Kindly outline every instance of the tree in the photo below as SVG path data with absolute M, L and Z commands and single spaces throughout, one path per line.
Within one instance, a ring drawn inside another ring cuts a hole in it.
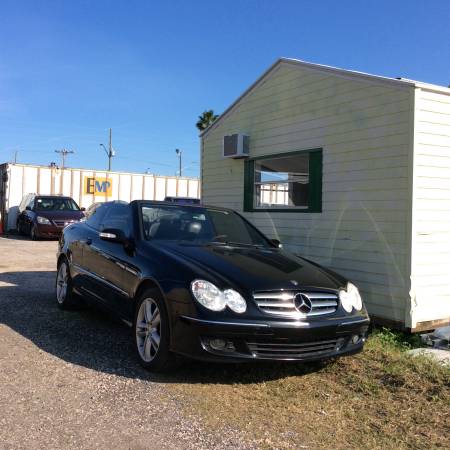
M 196 124 L 196 127 L 201 131 L 205 130 L 207 128 L 215 122 L 219 116 L 215 114 L 213 110 L 208 110 L 210 111 L 205 111 L 198 117 L 199 119 Z

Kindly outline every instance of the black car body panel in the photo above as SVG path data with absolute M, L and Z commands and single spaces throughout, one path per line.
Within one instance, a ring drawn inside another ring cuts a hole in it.
M 68 259 L 75 289 L 86 298 L 111 311 L 130 325 L 133 321 L 135 302 L 142 286 L 147 285 L 157 286 L 165 300 L 170 320 L 170 347 L 173 352 L 196 358 L 220 361 L 248 361 L 261 359 L 305 361 L 355 353 L 362 349 L 370 320 L 364 307 L 359 311 L 346 312 L 338 300 L 338 291 L 346 287 L 347 279 L 310 261 L 271 245 L 261 246 L 236 245 L 225 242 L 197 243 L 168 240 L 149 240 L 144 237 L 141 213 L 142 205 L 164 205 L 164 202 L 133 201 L 129 206 L 121 205 L 129 210 L 129 235 L 125 245 L 99 238 L 99 230 L 89 226 L 89 220 L 66 227 L 60 240 L 59 255 Z M 265 312 L 252 296 L 260 292 L 297 294 L 304 292 L 328 295 L 336 298 L 336 308 L 332 313 L 299 319 Z M 204 278 L 221 289 L 234 289 L 247 301 L 247 311 L 239 315 L 228 308 L 218 312 L 207 309 L 194 299 L 191 289 L 191 281 Z M 222 350 L 213 349 L 210 344 L 216 339 L 221 339 L 229 346 Z M 183 208 L 202 208 L 206 207 L 183 205 Z

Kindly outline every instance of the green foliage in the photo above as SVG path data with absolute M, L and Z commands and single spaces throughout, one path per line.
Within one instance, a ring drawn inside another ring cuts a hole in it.
M 197 118 L 199 119 L 196 124 L 196 127 L 201 131 L 205 130 L 207 128 L 215 122 L 219 116 L 215 114 L 213 110 L 207 110 L 209 111 L 205 111 Z
M 372 338 L 376 339 L 381 345 L 396 349 L 401 351 L 405 351 L 422 346 L 420 339 L 418 335 L 404 333 L 400 331 L 392 330 L 384 327 L 380 329 L 378 328 L 373 329 L 371 334 Z

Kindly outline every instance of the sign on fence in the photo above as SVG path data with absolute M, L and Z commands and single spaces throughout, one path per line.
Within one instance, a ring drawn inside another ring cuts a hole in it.
M 86 176 L 84 179 L 84 194 L 92 194 L 100 196 L 100 195 L 105 196 L 111 196 L 112 192 L 112 179 L 95 177 L 90 177 Z

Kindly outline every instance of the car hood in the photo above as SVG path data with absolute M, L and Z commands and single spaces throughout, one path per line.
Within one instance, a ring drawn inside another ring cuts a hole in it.
M 346 280 L 337 274 L 312 262 L 280 249 L 214 245 L 192 245 L 180 243 L 165 243 L 160 246 L 167 252 L 177 256 L 178 260 L 183 259 L 209 273 L 222 284 L 229 283 L 249 291 L 289 289 L 298 288 L 328 289 L 335 290 L 346 285 Z
M 82 211 L 62 211 L 35 211 L 36 215 L 39 216 L 44 217 L 50 220 L 78 221 L 85 216 Z

